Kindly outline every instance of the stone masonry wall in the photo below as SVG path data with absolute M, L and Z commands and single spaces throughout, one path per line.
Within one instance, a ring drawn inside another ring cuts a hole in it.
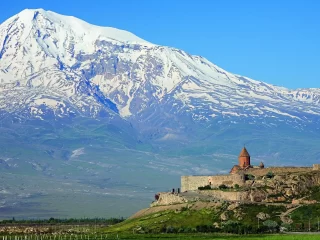
M 248 193 L 246 192 L 227 192 L 219 190 L 202 190 L 197 192 L 198 195 L 194 195 L 194 196 L 190 198 L 190 197 L 183 196 L 183 193 L 181 194 L 167 192 L 163 192 L 159 193 L 159 199 L 151 204 L 150 207 L 161 206 L 166 205 L 179 204 L 191 202 L 196 201 L 195 199 L 199 199 L 201 195 L 210 197 L 209 199 L 211 200 L 215 199 L 231 201 L 248 201 Z M 208 202 L 208 197 L 206 199 Z
M 237 184 L 241 187 L 244 183 L 244 175 L 242 174 L 235 174 L 233 175 L 221 175 L 211 176 L 208 178 L 209 184 L 210 185 L 213 187 L 218 187 L 223 184 L 229 187 L 233 187 L 236 183 Z
M 209 184 L 208 177 L 210 176 L 181 176 L 181 192 L 194 190 L 198 190 L 198 187 L 203 186 L 205 186 Z
M 214 188 L 218 187 L 223 184 L 229 187 L 233 187 L 236 183 L 241 187 L 244 183 L 244 174 L 252 174 L 256 176 L 265 176 L 268 172 L 272 172 L 279 175 L 289 173 L 297 173 L 310 172 L 313 170 L 320 170 L 320 164 L 314 164 L 313 167 L 276 167 L 262 168 L 264 169 L 258 168 L 251 168 L 242 173 L 232 174 L 226 175 L 204 176 L 181 176 L 181 192 L 189 191 L 193 191 L 198 190 L 198 187 L 202 187 L 207 185 L 211 185 Z
M 320 164 L 313 164 L 313 170 L 318 171 L 320 170 Z
M 269 167 L 267 168 L 262 168 L 264 169 L 256 168 L 251 168 L 245 171 L 246 174 L 250 173 L 256 176 L 263 176 L 267 174 L 268 172 L 272 172 L 275 174 L 289 173 L 308 172 L 312 171 L 313 168 L 309 167 Z
M 221 199 L 229 201 L 246 201 L 248 198 L 248 193 L 246 192 L 229 192 L 218 190 L 201 190 L 200 193 L 208 196 L 212 196 L 214 198 Z
M 157 194 L 159 194 L 159 199 L 151 204 L 151 208 L 152 207 L 160 205 L 168 205 L 173 204 L 184 203 L 188 201 L 180 195 L 175 193 L 172 193 L 162 192 Z
M 198 187 L 202 187 L 207 185 L 211 185 L 211 187 L 218 187 L 223 184 L 229 187 L 233 187 L 236 183 L 237 184 L 241 187 L 244 183 L 244 175 L 242 174 L 236 174 L 232 175 L 226 175 L 206 176 L 182 176 L 181 179 L 181 190 L 182 192 L 187 191 L 193 191 L 198 190 Z

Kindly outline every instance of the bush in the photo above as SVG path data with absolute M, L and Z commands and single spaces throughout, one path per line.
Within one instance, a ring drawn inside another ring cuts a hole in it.
M 183 207 L 179 210 L 182 211 L 187 211 L 188 209 L 188 207 Z
M 281 232 L 291 231 L 292 228 L 290 224 L 286 223 L 282 223 L 280 229 Z
M 198 186 L 198 190 L 210 190 L 211 188 L 211 186 L 209 185 L 205 185 L 207 186 L 199 187 Z
M 268 228 L 270 232 L 275 232 L 279 231 L 279 226 L 277 222 L 271 220 L 267 220 L 263 222 L 263 225 L 267 227 Z
M 267 176 L 265 177 L 270 179 L 274 177 L 274 173 L 273 172 L 269 172 L 265 175 Z
M 224 222 L 223 225 L 223 231 L 227 233 L 236 233 L 237 235 L 238 231 L 239 226 L 241 226 L 241 224 L 237 221 L 227 220 L 229 221 Z
M 222 185 L 219 185 L 219 189 L 221 190 L 229 188 L 224 184 L 220 184 Z
M 166 232 L 167 233 L 176 233 L 178 230 L 172 226 L 168 226 L 168 228 L 167 226 L 165 230 Z
M 237 184 L 235 184 L 234 187 L 235 189 L 239 189 L 241 187 Z
M 245 180 L 254 180 L 255 178 L 255 176 L 251 174 L 246 174 L 245 176 Z

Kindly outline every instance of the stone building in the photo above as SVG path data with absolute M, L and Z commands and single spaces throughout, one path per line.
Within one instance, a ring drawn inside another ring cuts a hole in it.
M 151 206 L 175 204 L 179 203 L 181 204 L 194 201 L 201 199 L 206 201 L 216 199 L 231 201 L 256 202 L 276 202 L 291 201 L 292 196 L 300 196 L 311 187 L 320 185 L 320 164 L 313 164 L 313 167 L 307 167 L 277 166 L 265 167 L 263 162 L 255 166 L 251 165 L 251 158 L 249 153 L 244 146 L 238 157 L 238 164 L 233 166 L 229 174 L 221 175 L 197 176 L 181 176 L 181 192 L 175 193 L 174 191 L 157 194 L 156 200 Z M 266 177 L 271 173 L 274 177 Z M 261 189 L 268 188 L 268 192 Z M 273 197 L 278 194 L 282 197 Z
M 234 165 L 230 172 L 232 174 L 238 173 L 239 171 L 246 170 L 250 168 L 252 168 L 250 160 L 250 155 L 245 147 L 244 146 L 240 153 L 238 159 L 239 163 L 238 165 Z M 263 166 L 264 168 L 264 165 Z
M 221 185 L 224 185 L 228 187 L 234 187 L 236 183 L 237 185 L 242 186 L 245 182 L 245 173 L 250 170 L 259 169 L 265 168 L 262 162 L 259 166 L 252 166 L 250 160 L 250 155 L 244 146 L 239 155 L 238 160 L 239 161 L 238 165 L 234 165 L 231 170 L 230 174 L 224 175 L 200 176 L 181 176 L 181 191 L 193 191 L 198 190 L 198 187 L 210 186 L 212 188 L 217 188 Z
M 208 185 L 212 188 L 217 188 L 221 185 L 224 185 L 228 187 L 234 187 L 235 183 L 241 186 L 243 185 L 245 181 L 244 174 L 242 173 L 238 173 L 236 174 L 221 175 L 203 176 L 181 176 L 181 190 L 182 192 L 187 191 L 196 191 L 200 187 L 208 186 Z

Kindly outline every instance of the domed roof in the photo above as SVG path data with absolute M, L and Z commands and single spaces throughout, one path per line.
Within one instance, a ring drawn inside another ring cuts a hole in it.
M 239 157 L 250 157 L 250 156 L 246 148 L 244 146 L 239 155 Z
M 234 165 L 230 171 L 229 173 L 234 174 L 232 173 L 237 173 L 240 169 L 241 171 L 241 167 L 238 165 Z

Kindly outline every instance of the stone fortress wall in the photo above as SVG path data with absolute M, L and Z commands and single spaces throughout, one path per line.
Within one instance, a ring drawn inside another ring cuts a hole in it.
M 229 192 L 218 190 L 213 190 L 215 191 L 209 190 L 203 190 L 202 189 L 201 194 L 205 195 L 210 196 L 216 199 L 221 199 L 229 201 L 246 201 L 248 197 L 249 193 L 245 192 L 239 192 L 241 191 L 235 192 Z
M 216 188 L 223 184 L 229 187 L 234 187 L 235 183 L 242 187 L 245 182 L 244 174 L 251 174 L 255 176 L 265 176 L 269 172 L 271 172 L 278 175 L 290 173 L 298 173 L 309 172 L 313 170 L 318 172 L 320 169 L 320 164 L 314 164 L 313 167 L 275 167 L 261 168 L 250 168 L 245 171 L 234 174 L 223 175 L 203 176 L 181 176 L 181 192 L 190 191 L 195 191 L 199 189 L 197 188 L 209 185 L 213 188 Z
M 317 171 L 319 171 L 320 169 L 320 164 L 313 164 L 313 166 L 312 170 Z
M 308 172 L 315 170 L 314 167 L 270 167 L 266 168 L 250 168 L 245 171 L 246 174 L 251 174 L 257 176 L 264 176 L 269 172 L 271 172 L 275 174 L 289 173 Z
M 232 175 L 228 174 L 230 175 L 225 175 L 205 176 L 182 176 L 181 179 L 181 190 L 182 192 L 187 191 L 193 191 L 198 190 L 198 187 L 201 187 L 209 185 L 214 188 L 216 188 L 223 184 L 229 187 L 234 187 L 235 183 L 241 186 L 245 183 L 244 174 L 236 174 Z
M 198 191 L 191 193 L 186 192 L 182 193 L 162 192 L 158 193 L 159 198 L 158 200 L 151 203 L 150 207 L 161 206 L 176 204 L 190 203 L 201 200 L 203 201 L 210 202 L 233 201 L 246 201 L 248 197 L 248 193 L 246 192 L 227 192 L 219 190 L 201 190 L 203 191 Z
M 239 165 L 234 165 L 229 174 L 223 175 L 199 176 L 181 176 L 181 193 L 169 192 L 164 192 L 158 193 L 158 197 L 157 201 L 153 202 L 151 206 L 177 204 L 181 204 L 196 201 L 200 199 L 207 201 L 221 201 L 260 202 L 264 199 L 266 201 L 271 199 L 266 199 L 269 193 L 262 192 L 258 189 L 254 188 L 248 191 L 237 191 L 233 189 L 232 191 L 224 191 L 217 189 L 221 185 L 225 185 L 230 188 L 234 188 L 236 183 L 240 187 L 244 186 L 248 187 L 265 186 L 267 180 L 270 192 L 270 187 L 274 183 L 269 179 L 266 180 L 265 176 L 271 171 L 275 176 L 274 181 L 278 183 L 282 179 L 287 180 L 281 183 L 285 186 L 281 193 L 289 194 L 291 196 L 298 191 L 296 185 L 301 185 L 302 182 L 297 183 L 295 178 L 306 173 L 316 173 L 307 176 L 311 177 L 308 182 L 304 183 L 303 188 L 308 188 L 310 184 L 320 184 L 320 164 L 315 164 L 311 167 L 267 167 L 266 169 L 263 163 L 258 166 L 252 166 L 250 163 L 250 155 L 244 146 L 239 156 Z M 209 186 L 213 189 L 209 190 L 198 190 L 199 187 Z M 256 180 L 249 180 L 249 174 L 254 175 Z M 274 193 L 278 193 L 279 187 L 279 185 L 275 186 Z
M 159 199 L 151 204 L 151 207 L 162 205 L 178 204 L 188 202 L 186 199 L 179 194 L 175 193 L 161 192 L 159 194 L 158 192 Z

